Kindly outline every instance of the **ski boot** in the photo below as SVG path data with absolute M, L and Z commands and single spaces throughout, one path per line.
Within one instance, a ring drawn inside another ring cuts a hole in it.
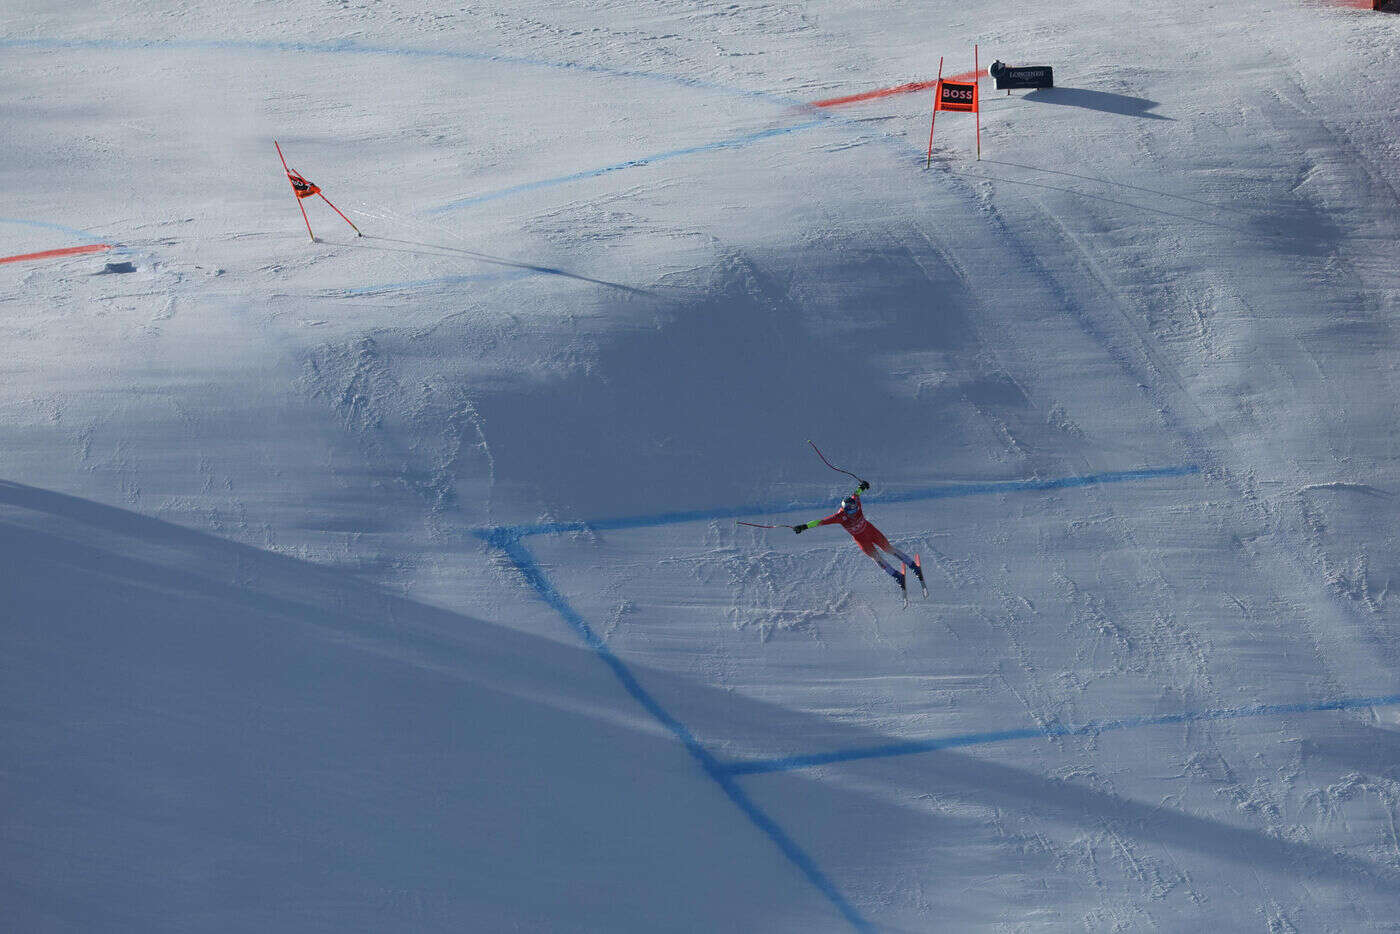
M 920 556 L 916 553 L 914 557 L 914 571 L 920 584 L 923 598 L 928 599 L 928 592 L 921 566 L 921 561 Z

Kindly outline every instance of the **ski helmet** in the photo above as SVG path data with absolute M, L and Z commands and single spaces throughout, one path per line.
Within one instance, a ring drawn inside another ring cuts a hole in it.
M 844 512 L 848 514 L 854 514 L 861 508 L 858 499 L 854 496 L 846 496 L 841 502 L 841 507 Z

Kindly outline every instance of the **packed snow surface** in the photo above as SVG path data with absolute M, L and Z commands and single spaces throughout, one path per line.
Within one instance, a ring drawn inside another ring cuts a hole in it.
M 249 3 L 15 2 L 0 8 L 0 260 L 0 289 L 0 908 L 11 931 L 1393 931 L 1400 906 L 1400 450 L 1396 429 L 1400 324 L 1400 17 L 1302 0 L 806 2 Z M 815 108 L 827 99 L 972 71 L 976 61 L 1053 65 L 1056 88 L 1008 95 L 982 79 L 981 159 L 972 115 L 940 113 L 927 168 L 930 90 Z M 836 528 L 785 529 L 829 513 L 854 481 L 825 467 L 806 442 L 871 483 L 866 516 L 924 564 L 930 595 L 902 609 L 898 588 Z M 309 239 L 272 141 L 365 235 L 311 197 Z

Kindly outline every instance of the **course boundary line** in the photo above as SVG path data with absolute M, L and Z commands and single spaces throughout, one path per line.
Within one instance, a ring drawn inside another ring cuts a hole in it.
M 711 142 L 656 153 L 601 167 L 529 182 L 466 197 L 423 210 L 424 214 L 435 215 L 517 194 L 553 187 L 629 169 L 702 153 L 743 147 L 754 143 L 816 127 L 827 121 L 823 118 L 792 125 L 767 129 Z
M 866 493 L 865 500 L 883 504 L 902 503 L 1011 493 L 1047 491 L 1194 475 L 1201 471 L 1195 464 L 1171 467 L 1147 468 L 1044 479 L 952 483 L 913 489 Z M 480 530 L 478 534 L 487 535 L 498 532 L 516 538 L 583 531 L 591 532 L 654 527 L 748 516 L 774 515 L 799 511 L 831 509 L 830 499 L 747 505 L 736 507 L 672 512 L 637 516 L 513 525 Z
M 655 81 L 710 92 L 747 97 L 766 102 L 800 106 L 803 102 L 772 93 L 717 84 L 700 79 L 639 69 L 617 68 L 605 65 L 464 49 L 376 45 L 347 40 L 331 41 L 300 41 L 241 39 L 157 38 L 153 37 L 122 39 L 106 38 L 0 37 L 0 48 L 23 49 L 84 49 L 96 51 L 134 51 L 161 48 L 179 51 L 209 51 L 332 54 L 449 60 L 523 66 L 576 72 L 616 78 Z
M 556 612 L 585 645 L 598 656 L 626 692 L 660 725 L 671 733 L 703 771 L 752 824 L 770 840 L 793 866 L 827 899 L 856 931 L 874 931 L 872 925 L 857 911 L 805 850 L 738 785 L 740 776 L 754 773 L 754 763 L 722 763 L 702 745 L 693 732 L 662 706 L 621 659 L 556 588 L 523 540 L 527 536 L 583 530 L 642 528 L 750 514 L 816 508 L 818 504 L 790 503 L 735 510 L 706 510 L 571 523 L 557 523 L 481 528 L 472 531 L 490 547 L 502 552 L 544 603 Z M 1200 469 L 1191 465 L 1167 468 L 1153 468 L 1050 479 L 958 484 L 892 492 L 881 497 L 882 502 L 904 502 L 998 493 L 1043 491 L 1194 474 Z
M 823 753 L 763 759 L 731 761 L 720 766 L 727 774 L 733 776 L 767 774 L 805 769 L 823 765 L 910 755 L 955 748 L 1008 742 L 1023 739 L 1098 735 L 1103 733 L 1167 725 L 1400 705 L 1400 694 L 1366 697 L 1343 698 L 1330 701 L 1283 704 L 1265 704 L 1160 715 L 1093 721 L 1078 725 L 1057 725 L 955 735 L 936 739 L 854 748 Z
M 332 42 L 222 39 L 161 38 L 106 39 L 102 38 L 0 37 L 0 49 L 86 49 L 96 51 L 127 51 L 155 48 L 183 51 L 338 54 L 464 61 L 563 70 L 614 78 L 651 81 L 754 100 L 778 106 L 802 108 L 811 114 L 846 104 L 931 88 L 937 81 L 922 81 L 816 101 L 803 101 L 777 93 L 724 85 L 678 75 L 602 65 L 461 49 L 382 46 L 346 40 Z M 547 188 L 700 153 L 745 146 L 779 136 L 815 128 L 833 118 L 821 114 L 817 119 L 653 154 L 597 168 L 541 179 L 465 197 L 424 210 L 424 214 L 435 215 L 530 191 Z M 987 74 L 985 69 L 957 76 L 970 78 Z
M 771 816 L 761 809 L 737 781 L 703 746 L 687 726 L 672 715 L 642 686 L 634 674 L 552 584 L 528 548 L 515 536 L 504 530 L 478 530 L 478 535 L 505 554 L 540 598 L 556 612 L 611 671 L 624 690 L 655 720 L 676 738 L 704 772 L 752 824 L 767 837 L 793 865 L 840 913 L 855 930 L 865 932 L 874 930 L 871 924 L 858 913 L 816 863 Z
M 443 286 L 472 283 L 489 283 L 513 281 L 533 276 L 547 274 L 542 270 L 518 270 L 504 272 L 450 275 L 417 280 L 394 282 L 333 290 L 337 295 L 356 296 L 386 292 L 414 290 L 432 286 Z

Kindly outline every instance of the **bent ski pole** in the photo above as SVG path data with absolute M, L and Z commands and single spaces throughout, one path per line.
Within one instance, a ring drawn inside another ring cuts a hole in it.
M 808 443 L 827 466 L 836 471 L 850 476 L 860 482 L 865 482 L 862 478 L 851 472 L 837 467 L 827 460 L 820 450 L 810 438 Z

